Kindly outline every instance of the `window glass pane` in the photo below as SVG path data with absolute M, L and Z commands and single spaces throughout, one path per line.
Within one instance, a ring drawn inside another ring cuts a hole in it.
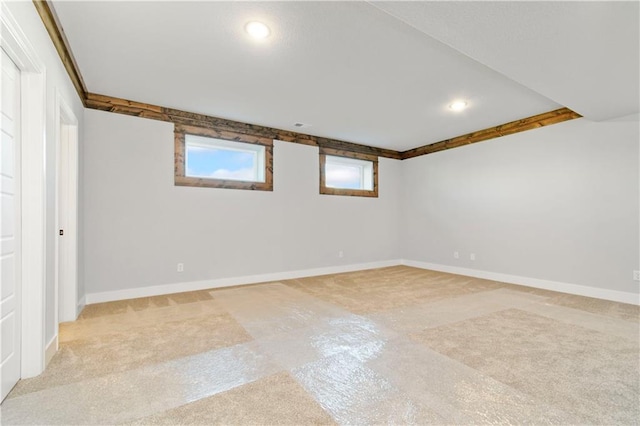
M 264 181 L 264 146 L 245 144 L 187 135 L 185 140 L 186 144 L 185 172 L 186 176 L 204 178 L 247 181 Z
M 325 166 L 325 182 L 327 187 L 350 189 L 362 189 L 362 168 L 357 166 L 353 166 L 341 164 L 335 164 L 327 162 Z
M 373 190 L 373 163 L 369 161 L 346 158 L 331 156 L 326 156 L 325 165 L 325 186 L 329 188 L 353 189 L 360 190 Z

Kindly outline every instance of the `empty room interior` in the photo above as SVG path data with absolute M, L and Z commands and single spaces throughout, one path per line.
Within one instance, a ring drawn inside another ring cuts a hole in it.
M 632 425 L 640 419 L 640 2 L 274 1 L 1 1 L 2 49 L 0 195 L 1 225 L 0 371 L 2 424 L 254 425 L 359 424 L 555 424 Z

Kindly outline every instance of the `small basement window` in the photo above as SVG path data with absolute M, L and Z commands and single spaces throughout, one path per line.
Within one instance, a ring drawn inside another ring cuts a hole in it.
M 261 145 L 255 145 L 186 134 L 185 139 L 186 152 L 185 157 L 185 175 L 189 177 L 258 182 L 265 182 L 264 158 L 265 147 Z
M 378 197 L 377 172 L 378 160 L 377 156 L 337 150 L 325 148 L 321 148 L 320 153 L 320 194 L 355 196 Z
M 175 155 L 175 185 L 211 187 L 235 189 L 272 190 L 272 157 L 273 143 L 271 139 L 189 126 L 176 125 Z

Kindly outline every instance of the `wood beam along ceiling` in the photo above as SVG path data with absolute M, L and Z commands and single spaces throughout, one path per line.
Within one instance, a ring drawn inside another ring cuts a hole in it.
M 186 125 L 212 129 L 222 132 L 233 132 L 320 147 L 402 160 L 463 146 L 581 117 L 581 115 L 567 108 L 563 108 L 503 124 L 401 152 L 387 149 L 289 131 L 190 112 L 92 93 L 87 90 L 61 25 L 49 0 L 33 0 L 35 6 L 69 75 L 85 107 L 100 110 L 169 122 L 179 125 Z
M 37 11 L 40 16 L 47 31 L 73 84 L 83 104 L 85 103 L 87 89 L 69 45 L 68 41 L 65 35 L 62 27 L 54 10 L 49 1 L 42 1 L 34 0 L 34 4 Z
M 541 127 L 581 117 L 581 115 L 567 108 L 561 108 L 556 110 L 540 114 L 493 127 L 470 133 L 402 152 L 402 160 L 407 159 L 475 143 L 485 141 L 491 139 Z
M 401 159 L 401 154 L 397 151 L 315 136 L 284 130 L 225 119 L 153 105 L 91 93 L 87 93 L 86 104 L 87 108 L 102 110 L 170 122 L 177 124 L 201 127 L 265 137 L 283 141 L 330 148 L 339 149 L 390 158 Z

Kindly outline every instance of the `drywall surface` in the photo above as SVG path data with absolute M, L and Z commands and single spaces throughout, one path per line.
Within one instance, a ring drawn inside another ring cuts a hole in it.
M 639 123 L 637 115 L 609 122 L 595 122 L 579 119 L 468 146 L 403 161 L 402 230 L 402 256 L 410 260 L 580 285 L 638 294 L 640 283 L 633 280 L 632 271 L 640 269 L 639 234 Z M 457 250 L 459 258 L 453 258 Z
M 78 120 L 79 132 L 79 149 L 82 150 L 83 112 L 84 108 L 76 92 L 43 24 L 32 2 L 6 2 L 7 7 L 31 44 L 45 67 L 46 83 L 46 131 L 45 162 L 44 167 L 46 179 L 45 186 L 46 196 L 45 250 L 45 343 L 50 342 L 58 333 L 58 320 L 56 316 L 56 290 L 55 285 L 56 263 L 56 240 L 57 236 L 56 227 L 56 149 L 56 123 L 57 111 L 56 98 L 62 99 L 72 110 Z M 79 276 L 78 299 L 84 296 L 83 282 Z M 79 268 L 82 268 L 82 248 L 78 247 Z M 80 211 L 78 233 L 82 234 L 82 211 Z M 82 198 L 78 203 L 82 206 Z
M 93 110 L 85 110 L 85 149 L 83 154 L 84 206 L 84 280 L 88 294 L 169 284 L 390 260 L 399 258 L 399 206 L 400 161 L 381 158 L 379 165 L 379 198 L 319 195 L 318 147 L 276 141 L 274 149 L 274 192 L 174 186 L 174 137 L 172 124 Z M 184 272 L 177 272 L 177 263 L 184 263 Z M 339 251 L 344 251 L 344 257 L 337 256 Z

